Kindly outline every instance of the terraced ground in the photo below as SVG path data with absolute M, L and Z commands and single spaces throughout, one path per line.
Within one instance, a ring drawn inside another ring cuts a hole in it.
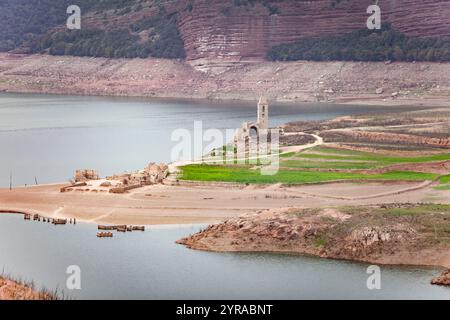
M 340 169 L 374 169 L 383 168 L 393 164 L 408 163 L 423 163 L 450 160 L 450 153 L 435 154 L 420 156 L 393 156 L 388 154 L 374 153 L 321 146 L 296 154 L 287 154 L 282 156 L 281 166 L 292 168 L 317 168 Z
M 387 181 L 420 181 L 440 179 L 441 183 L 437 188 L 445 189 L 450 187 L 450 176 L 431 171 L 423 170 L 424 164 L 428 164 L 432 167 L 439 162 L 450 160 L 450 153 L 435 154 L 416 156 L 400 156 L 371 152 L 357 151 L 323 146 L 319 146 L 302 152 L 283 154 L 280 158 L 280 167 L 278 173 L 274 175 L 261 175 L 257 166 L 247 165 L 236 166 L 232 165 L 191 165 L 183 167 L 180 179 L 185 180 L 210 181 L 221 181 L 243 183 L 273 183 L 296 184 L 316 183 L 340 180 L 372 181 L 376 180 Z M 405 170 L 396 170 L 395 165 L 404 164 Z M 421 163 L 421 171 L 415 171 L 414 167 Z M 392 166 L 392 170 L 388 169 Z
M 322 121 L 293 121 L 282 126 L 284 134 L 280 138 L 285 153 L 280 154 L 279 173 L 269 176 L 260 174 L 258 163 L 243 165 L 192 165 L 183 167 L 180 179 L 206 181 L 223 181 L 243 183 L 270 183 L 296 184 L 319 183 L 339 180 L 368 181 L 412 181 L 439 180 L 433 187 L 437 190 L 450 190 L 450 112 L 446 108 L 420 110 L 382 114 L 350 115 Z M 313 140 L 321 142 L 314 146 L 306 147 Z M 302 149 L 291 149 L 302 145 Z

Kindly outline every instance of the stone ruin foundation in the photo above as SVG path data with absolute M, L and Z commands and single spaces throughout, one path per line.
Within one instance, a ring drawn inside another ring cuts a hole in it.
M 74 181 L 71 185 L 61 188 L 61 192 L 77 191 L 92 192 L 124 193 L 129 190 L 140 187 L 162 183 L 168 175 L 168 165 L 164 164 L 149 163 L 143 170 L 115 175 L 101 179 L 97 171 L 89 169 L 77 170 L 76 169 Z

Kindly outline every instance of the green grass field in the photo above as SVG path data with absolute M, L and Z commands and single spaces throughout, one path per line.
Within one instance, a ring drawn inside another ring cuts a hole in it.
M 282 167 L 291 168 L 310 169 L 314 168 L 325 169 L 371 169 L 377 167 L 373 163 L 367 162 L 360 162 L 344 161 L 340 162 L 336 161 L 318 161 L 298 160 L 291 159 L 287 160 L 281 160 L 280 165 Z
M 446 176 L 442 176 L 440 179 L 440 183 L 442 184 L 446 184 L 450 183 L 450 175 L 444 175 Z
M 261 174 L 260 170 L 244 165 L 237 166 L 229 165 L 191 165 L 183 167 L 180 179 L 184 180 L 205 181 L 218 181 L 242 183 L 267 184 L 275 183 L 294 184 L 303 184 L 342 180 L 371 181 L 375 180 L 396 181 L 421 181 L 438 179 L 439 175 L 409 171 L 394 171 L 385 173 L 371 174 L 356 172 L 343 172 L 338 170 L 357 170 L 381 168 L 398 163 L 418 163 L 445 160 L 450 160 L 450 154 L 443 154 L 415 157 L 397 157 L 367 152 L 337 149 L 326 147 L 317 147 L 304 152 L 283 154 L 280 158 L 280 169 L 277 174 L 270 176 Z M 446 190 L 446 184 L 450 182 L 450 175 L 441 177 L 441 190 Z M 314 171 L 310 169 L 319 169 Z
M 436 190 L 441 191 L 446 191 L 450 190 L 450 175 L 440 176 L 440 185 L 433 188 Z
M 386 167 L 386 166 L 401 163 L 422 163 L 426 162 L 450 160 L 450 154 L 440 154 L 416 157 L 400 157 L 384 155 L 379 153 L 375 153 L 338 149 L 326 147 L 317 147 L 300 153 L 283 157 L 281 163 L 286 163 L 288 166 L 293 165 L 295 166 L 295 162 L 309 161 L 316 164 L 319 161 L 327 163 L 333 162 L 337 163 L 337 161 L 345 163 L 345 169 L 361 169 L 361 162 L 364 163 L 364 169 L 372 169 Z M 297 160 L 292 160 L 293 157 Z M 340 169 L 337 166 L 336 169 Z
M 391 172 L 380 174 L 372 174 L 350 173 L 335 172 L 303 171 L 281 170 L 276 174 L 271 176 L 267 175 L 261 175 L 260 171 L 252 169 L 249 167 L 216 166 L 204 165 L 190 165 L 182 168 L 182 174 L 180 179 L 184 180 L 205 181 L 221 181 L 243 183 L 270 184 L 271 183 L 302 184 L 341 180 L 358 180 L 362 181 L 379 180 L 385 180 L 420 181 L 437 179 L 438 175 L 433 174 L 410 172 Z

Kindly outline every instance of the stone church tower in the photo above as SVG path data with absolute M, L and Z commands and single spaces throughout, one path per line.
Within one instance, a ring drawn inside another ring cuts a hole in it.
M 265 96 L 261 96 L 258 103 L 257 108 L 257 124 L 258 128 L 263 130 L 267 130 L 269 125 L 268 122 L 269 111 L 269 107 L 267 99 Z
M 241 128 L 236 130 L 234 139 L 235 143 L 242 142 L 248 143 L 252 139 L 251 135 L 254 131 L 253 137 L 254 139 L 256 135 L 256 140 L 259 145 L 259 139 L 261 135 L 267 135 L 269 127 L 269 107 L 268 102 L 266 97 L 261 96 L 258 103 L 257 108 L 257 122 L 244 122 Z

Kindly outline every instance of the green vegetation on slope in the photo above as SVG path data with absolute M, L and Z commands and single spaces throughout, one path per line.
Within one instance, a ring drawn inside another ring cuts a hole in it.
M 34 40 L 39 36 L 46 33 L 50 28 L 64 23 L 67 18 L 66 10 L 69 5 L 78 5 L 85 10 L 89 10 L 98 1 L 96 0 L 26 0 L 2 0 L 0 3 L 0 51 L 9 51 L 15 49 L 27 42 Z
M 26 52 L 40 53 L 45 52 L 55 55 L 67 55 L 118 58 L 154 57 L 171 58 L 185 58 L 184 44 L 178 28 L 177 14 L 168 14 L 159 1 L 154 2 L 159 8 L 159 13 L 136 22 L 130 21 L 129 25 L 120 27 L 108 26 L 103 28 L 97 27 L 85 27 L 80 30 L 52 30 L 57 26 L 63 26 L 68 16 L 66 12 L 67 7 L 72 4 L 80 6 L 84 15 L 90 12 L 95 13 L 100 22 L 107 23 L 109 17 L 115 17 L 142 10 L 142 0 L 78 0 L 74 1 L 64 0 L 53 1 L 49 0 L 32 1 L 28 0 L 6 0 L 0 3 L 0 51 L 10 51 L 21 47 Z
M 130 24 L 128 28 L 117 28 L 109 30 L 91 29 L 71 30 L 67 30 L 48 35 L 40 40 L 35 46 L 34 51 L 38 52 L 43 51 L 48 49 L 51 55 L 64 55 L 85 56 L 115 58 L 134 58 L 138 57 L 143 58 L 149 57 L 168 58 L 185 58 L 184 44 L 177 26 L 177 15 L 169 15 L 162 8 L 160 13 L 155 16 L 143 19 L 133 24 Z M 140 32 L 147 32 L 148 36 L 145 40 L 140 37 Z
M 259 3 L 266 7 L 270 15 L 280 14 L 280 8 L 270 2 L 270 0 L 233 0 L 233 5 L 237 7 L 250 6 L 252 7 L 256 5 L 255 4 Z
M 381 30 L 373 30 L 363 29 L 340 36 L 331 36 L 315 38 L 306 38 L 295 43 L 278 45 L 269 49 L 267 53 L 267 59 L 275 61 L 291 61 L 302 60 L 325 61 L 384 61 L 388 60 L 399 61 L 450 61 L 450 38 L 414 38 L 408 37 L 402 33 L 393 30 L 389 24 L 384 24 Z

